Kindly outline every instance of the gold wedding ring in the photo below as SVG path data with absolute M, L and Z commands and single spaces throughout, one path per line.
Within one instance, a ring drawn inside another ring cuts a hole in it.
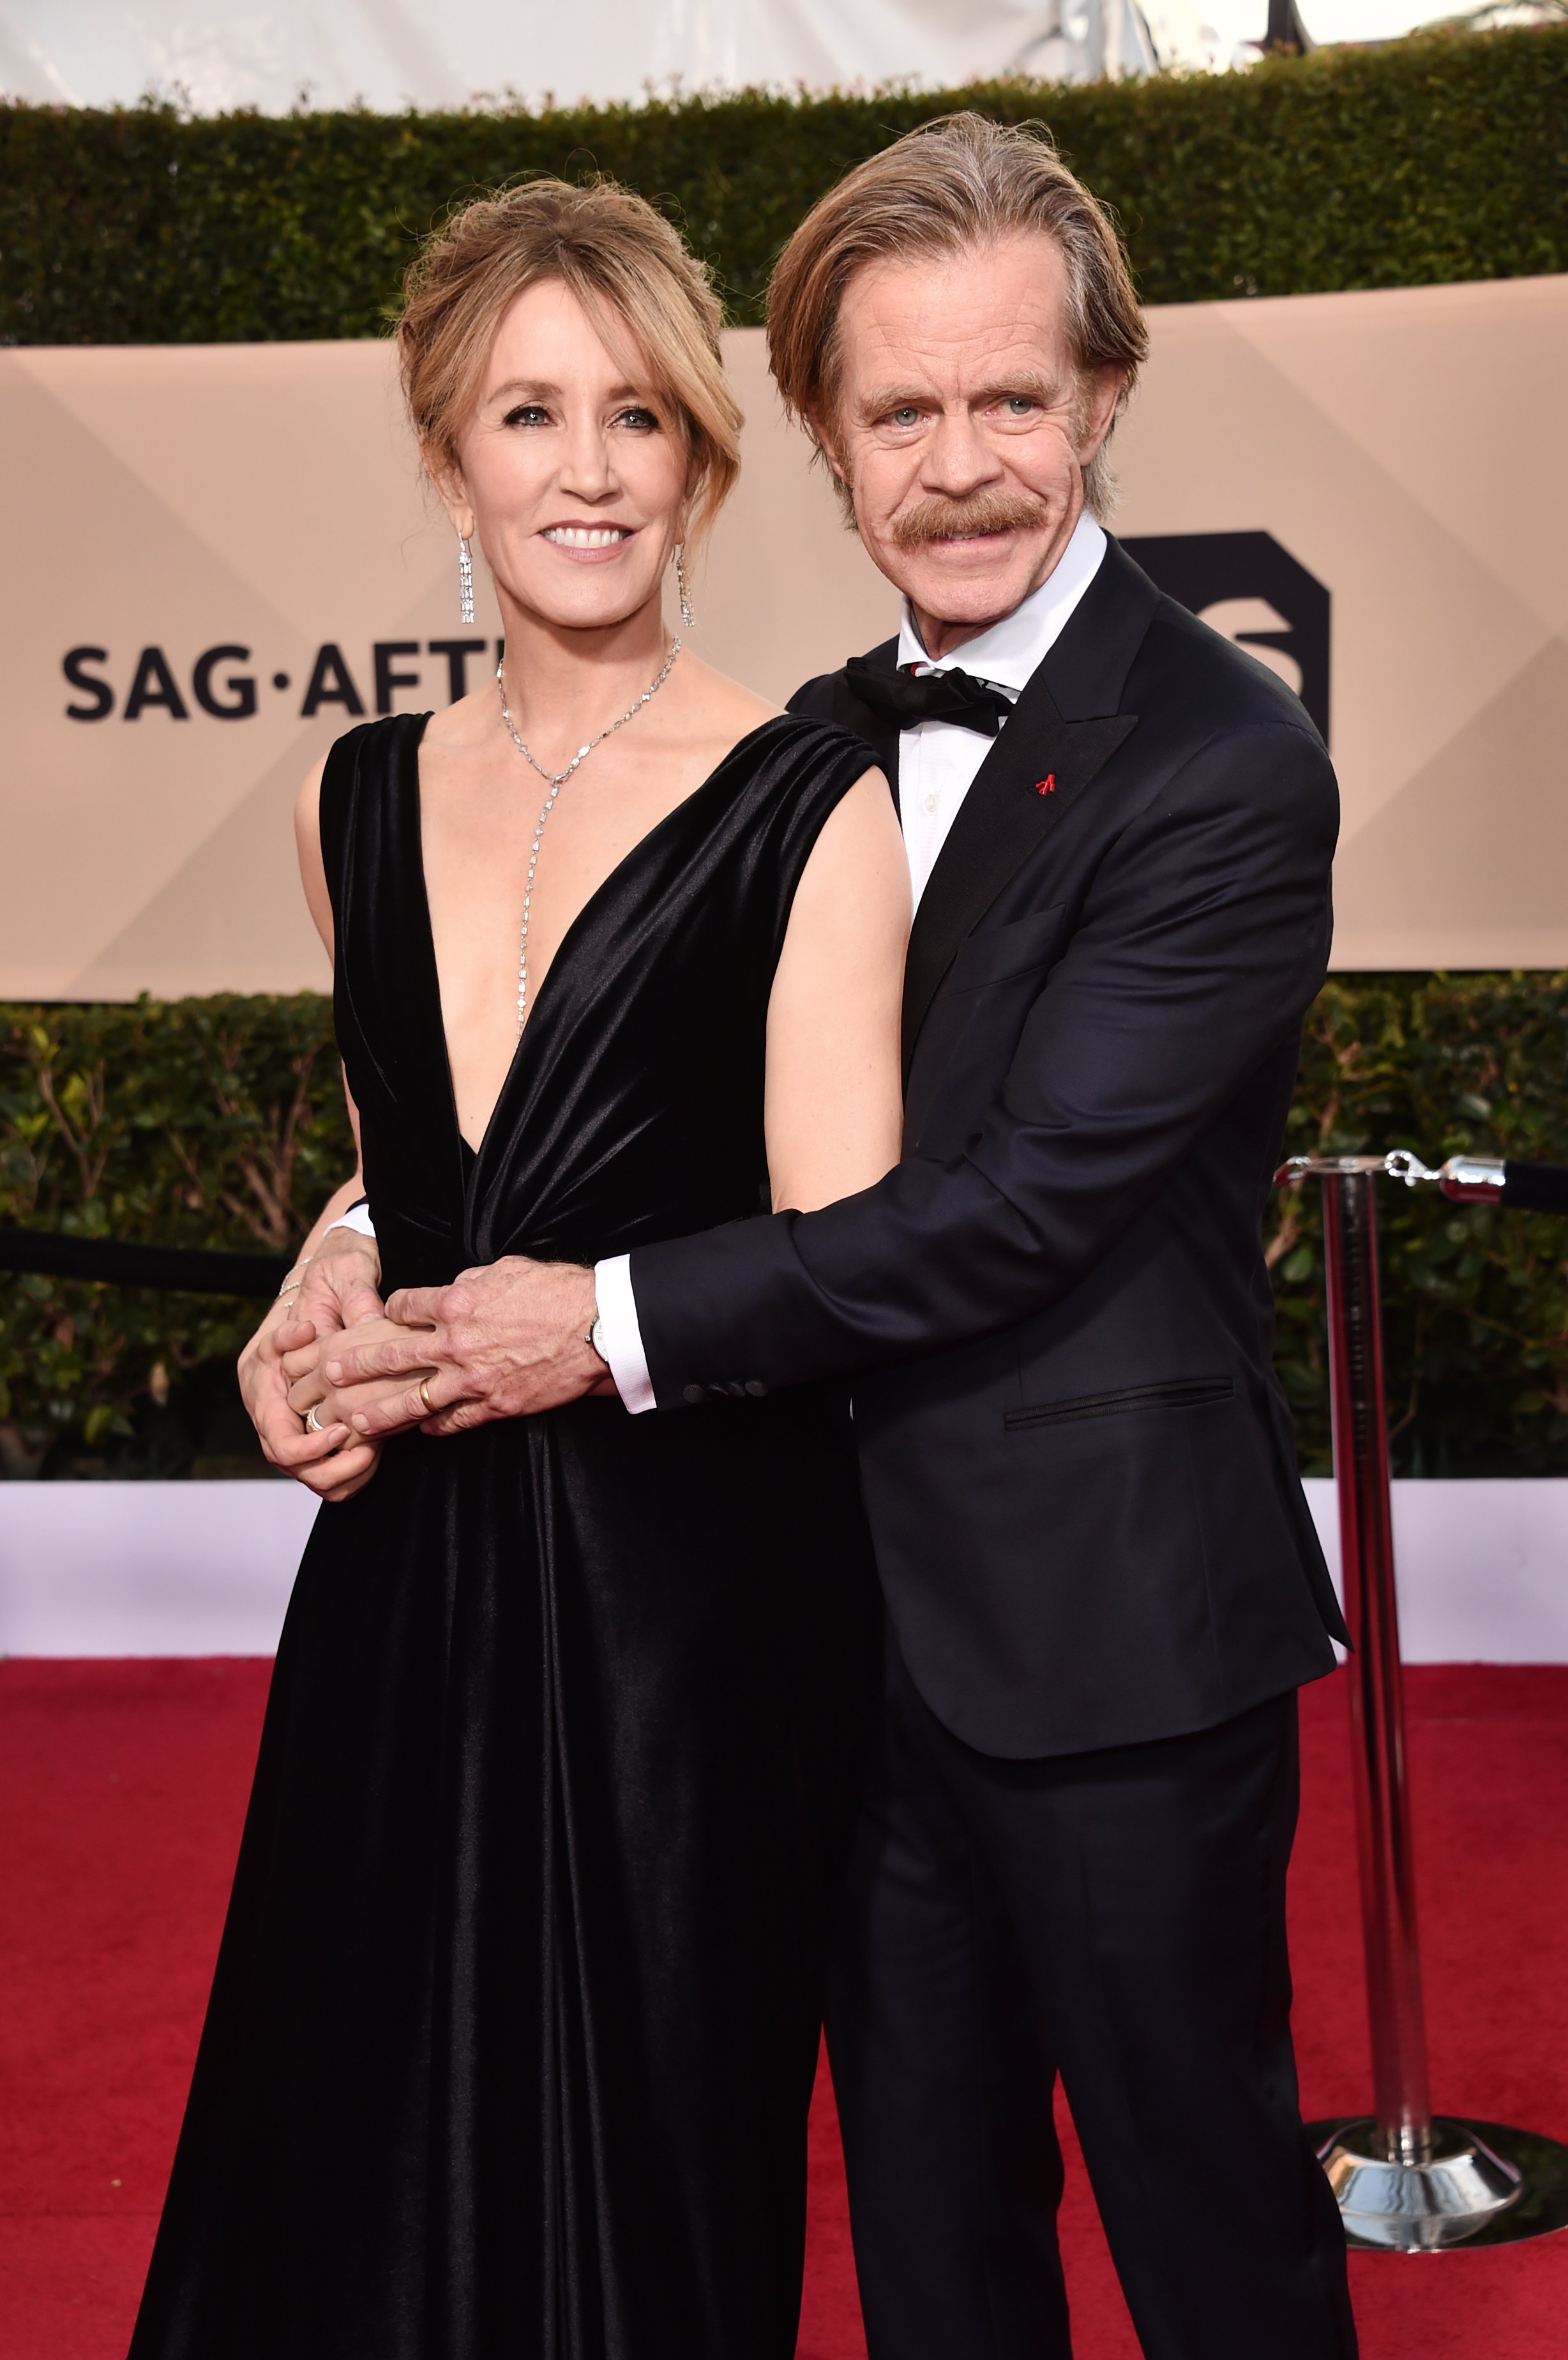
M 308 1431 L 318 1434 L 323 1431 L 319 1415 L 321 1404 L 318 1403 L 311 1407 L 304 1420 L 305 1426 Z
M 427 1413 L 432 1415 L 436 1414 L 429 1393 L 429 1378 L 421 1378 L 418 1389 L 419 1397 Z

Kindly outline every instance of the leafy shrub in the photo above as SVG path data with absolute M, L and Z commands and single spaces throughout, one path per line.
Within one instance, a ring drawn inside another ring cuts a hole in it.
M 289 1251 L 353 1163 L 325 998 L 220 999 L 158 1004 L 0 1009 L 0 1222 L 193 1246 Z M 1427 1475 L 1568 1472 L 1568 1220 L 1450 1204 L 1434 1191 L 1387 1185 L 1380 1194 L 1390 1415 L 1398 1471 Z M 1410 1146 L 1432 1163 L 1459 1151 L 1568 1162 L 1568 975 L 1409 976 L 1335 977 L 1312 1010 L 1287 1150 L 1353 1153 Z M 262 1472 L 232 1383 L 232 1363 L 258 1305 L 0 1273 L 0 1470 L 13 1475 Z M 1279 1310 L 1279 1367 L 1298 1417 L 1304 1466 L 1326 1472 L 1330 1462 L 1318 1187 L 1311 1182 L 1274 1197 L 1268 1233 Z
M 1004 121 L 1047 118 L 1065 155 L 1124 221 L 1145 300 L 1166 302 L 1549 273 L 1568 268 L 1568 171 L 1561 129 L 1568 97 L 1568 27 L 1415 39 L 1265 62 L 1250 72 L 1062 88 L 1012 81 L 940 94 L 897 92 L 797 100 L 755 93 L 631 107 L 379 115 L 368 111 L 185 119 L 170 105 L 103 111 L 0 105 L 0 340 L 33 344 L 266 340 L 381 333 L 416 240 L 455 202 L 524 173 L 611 173 L 668 209 L 716 273 L 736 321 L 756 321 L 771 261 L 803 213 L 851 164 L 950 106 L 971 104 Z
M 1416 1476 L 1568 1472 L 1568 1219 L 1448 1202 L 1433 1188 L 1380 1185 L 1379 1218 L 1389 1413 L 1395 1471 Z M 1432 1164 L 1460 1152 L 1568 1164 L 1568 974 L 1334 977 L 1311 1013 L 1287 1152 L 1353 1153 L 1411 1147 Z M 1319 1183 L 1307 1181 L 1276 1197 L 1269 1241 L 1279 1320 L 1277 1364 L 1296 1414 L 1304 1467 L 1331 1471 Z
M 164 1244 L 288 1252 L 354 1164 L 327 999 L 305 993 L 289 999 L 222 997 L 169 1003 L 0 1008 L 0 1223 Z M 0 1471 L 10 1475 L 263 1471 L 233 1382 L 232 1361 L 262 1307 L 252 1302 L 0 1273 Z

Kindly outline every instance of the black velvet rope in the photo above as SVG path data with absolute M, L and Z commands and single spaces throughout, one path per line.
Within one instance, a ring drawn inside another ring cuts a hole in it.
M 123 1285 L 233 1296 L 275 1295 L 292 1264 L 285 1257 L 162 1247 L 33 1229 L 0 1228 L 0 1272 L 30 1273 Z
M 0 1273 L 30 1273 L 106 1284 L 231 1296 L 275 1295 L 293 1263 L 285 1257 L 162 1247 L 40 1230 L 0 1227 Z M 1505 1164 L 1504 1206 L 1515 1209 L 1568 1214 L 1568 1167 L 1509 1161 Z
M 1554 1213 L 1568 1213 L 1568 1168 L 1544 1164 L 1523 1163 L 1511 1161 L 1505 1162 L 1502 1202 L 1505 1207 Z

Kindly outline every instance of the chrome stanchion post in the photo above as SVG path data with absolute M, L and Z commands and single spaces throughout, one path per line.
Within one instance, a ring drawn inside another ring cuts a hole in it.
M 1339 1508 L 1345 1613 L 1352 1636 L 1351 1701 L 1356 1823 L 1377 2126 L 1389 2155 L 1404 2162 L 1424 2162 L 1431 2152 L 1431 2113 L 1407 1788 L 1401 1666 L 1397 1617 L 1378 1277 L 1375 1167 L 1323 1175 L 1325 1259 L 1329 1305 L 1332 1421 Z
M 1444 1181 L 1410 1154 L 1383 1157 L 1295 1158 L 1276 1175 L 1281 1180 L 1315 1176 L 1323 1182 L 1333 1435 L 1345 1611 L 1354 1649 L 1349 1667 L 1358 1861 L 1374 2084 L 1374 2115 L 1310 2125 L 1353 2245 L 1406 2252 L 1515 2241 L 1568 2225 L 1568 2149 L 1528 2133 L 1431 2114 L 1408 1792 L 1378 1280 L 1376 1192 L 1379 1177 Z

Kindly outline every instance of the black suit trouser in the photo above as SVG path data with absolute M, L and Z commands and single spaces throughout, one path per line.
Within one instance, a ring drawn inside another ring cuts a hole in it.
M 1124 2291 L 1148 2360 L 1350 2360 L 1356 2351 L 1338 2212 L 1301 2128 L 1290 2028 L 1284 1887 L 1298 1806 L 1297 1701 L 1290 1694 L 1197 1734 L 1058 1759 L 1008 1761 L 973 1752 L 936 1721 L 890 1645 L 885 1717 L 852 1859 L 833 1971 L 828 2025 L 870 2360 L 1065 2360 L 1072 2350 L 1054 2219 L 1063 2172 L 1052 2122 L 1053 2081 L 1061 2074 Z

